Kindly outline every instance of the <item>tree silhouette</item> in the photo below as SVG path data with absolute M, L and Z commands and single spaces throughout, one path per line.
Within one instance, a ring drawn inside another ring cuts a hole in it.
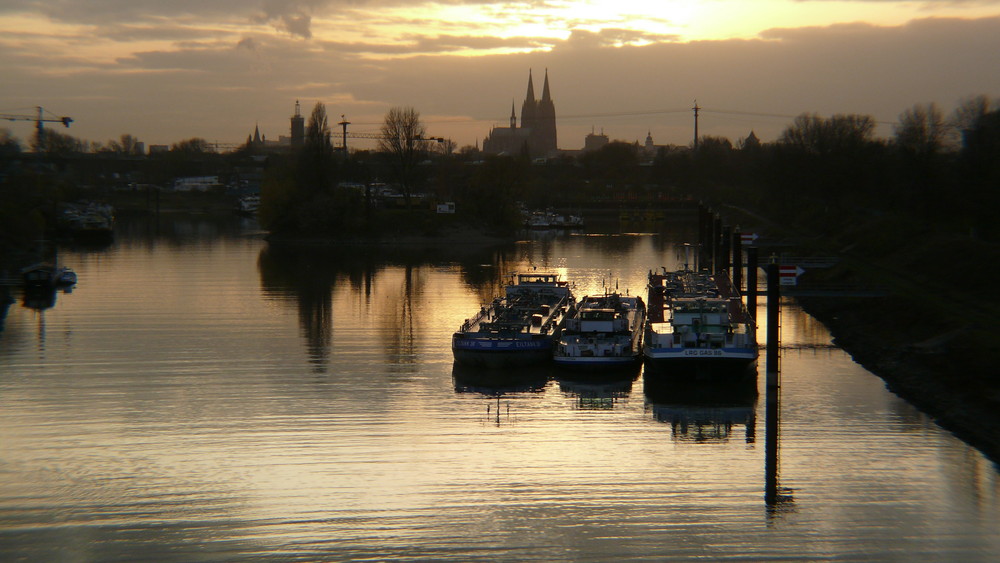
M 951 135 L 953 130 L 944 117 L 943 113 L 937 105 L 933 102 L 926 105 L 917 104 L 906 110 L 899 116 L 899 121 L 895 128 L 895 141 L 897 146 L 903 150 L 916 155 L 930 157 L 940 152 L 946 145 Z
M 381 130 L 381 137 L 378 144 L 379 150 L 389 155 L 407 207 L 409 206 L 415 168 L 423 152 L 423 144 L 425 140 L 426 130 L 420 120 L 419 113 L 411 107 L 393 107 L 386 113 Z
M 313 109 L 307 124 L 304 143 L 299 153 L 297 172 L 297 181 L 300 193 L 307 198 L 332 188 L 335 175 L 335 166 L 334 151 L 331 139 L 331 132 L 325 106 L 322 102 L 317 102 Z

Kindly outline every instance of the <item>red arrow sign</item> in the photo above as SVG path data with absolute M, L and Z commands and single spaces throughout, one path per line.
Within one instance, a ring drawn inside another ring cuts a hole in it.
M 779 277 L 781 285 L 796 285 L 798 276 L 806 271 L 797 265 L 779 265 Z

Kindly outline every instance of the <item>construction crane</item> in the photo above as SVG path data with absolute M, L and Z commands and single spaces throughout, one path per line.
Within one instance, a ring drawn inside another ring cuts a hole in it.
M 36 136 L 37 146 L 41 148 L 44 137 L 44 133 L 43 124 L 47 122 L 61 123 L 68 128 L 74 119 L 65 116 L 50 118 L 46 118 L 44 115 L 45 110 L 40 106 L 36 106 L 36 115 L 0 114 L 0 119 L 4 119 L 10 121 L 34 121 L 36 125 Z

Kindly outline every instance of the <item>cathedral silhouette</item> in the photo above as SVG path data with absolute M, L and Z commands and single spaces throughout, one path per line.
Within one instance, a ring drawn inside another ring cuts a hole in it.
M 530 69 L 526 95 L 521 109 L 521 126 L 517 127 L 517 119 L 513 102 L 511 108 L 510 127 L 493 127 L 483 144 L 483 151 L 490 154 L 503 154 L 512 155 L 527 154 L 533 158 L 547 158 L 557 155 L 557 139 L 554 104 L 551 97 L 548 76 L 546 68 L 542 97 L 539 101 L 535 99 L 532 75 Z

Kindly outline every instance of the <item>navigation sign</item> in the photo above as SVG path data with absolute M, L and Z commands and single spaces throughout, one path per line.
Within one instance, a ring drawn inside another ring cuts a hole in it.
M 748 245 L 752 244 L 760 237 L 755 233 L 740 233 L 741 241 L 741 245 Z
M 783 264 L 779 266 L 779 275 L 780 285 L 796 285 L 798 276 L 805 272 L 804 269 L 796 265 Z

